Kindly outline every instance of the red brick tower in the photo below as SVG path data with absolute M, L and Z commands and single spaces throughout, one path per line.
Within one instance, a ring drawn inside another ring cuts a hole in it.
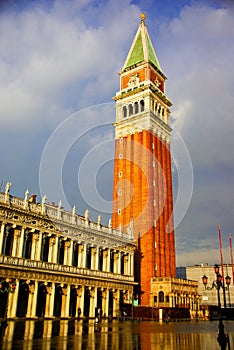
M 165 93 L 165 76 L 162 72 L 149 36 L 145 23 L 145 15 L 142 13 L 140 24 L 125 62 L 120 74 L 120 91 L 116 93 L 115 99 L 116 103 L 114 180 L 112 226 L 126 233 L 131 230 L 138 241 L 138 263 L 136 263 L 136 274 L 140 284 L 139 301 L 141 305 L 150 305 L 150 278 L 157 276 L 166 277 L 176 277 L 173 213 L 172 177 L 171 170 L 170 137 L 171 130 L 169 116 L 171 103 Z

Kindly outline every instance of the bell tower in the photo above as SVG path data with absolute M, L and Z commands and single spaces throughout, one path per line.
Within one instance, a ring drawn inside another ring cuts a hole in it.
M 119 73 L 120 77 L 120 89 L 114 98 L 116 103 L 115 142 L 114 177 L 113 192 L 112 226 L 124 233 L 131 231 L 138 243 L 138 249 L 136 253 L 136 267 L 135 274 L 140 286 L 139 293 L 139 301 L 141 305 L 150 305 L 150 278 L 155 277 L 176 277 L 174 232 L 173 215 L 173 201 L 170 144 L 170 106 L 172 105 L 165 92 L 165 77 L 160 66 L 145 24 L 145 15 L 141 13 L 141 21 L 123 67 Z

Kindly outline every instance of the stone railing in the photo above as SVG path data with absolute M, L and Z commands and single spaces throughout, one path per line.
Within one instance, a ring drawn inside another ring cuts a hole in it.
M 36 271 L 40 270 L 40 272 L 50 271 L 51 273 L 56 272 L 56 273 L 60 272 L 67 275 L 67 274 L 76 275 L 76 277 L 89 277 L 93 279 L 97 278 L 100 279 L 104 279 L 122 281 L 131 282 L 135 281 L 133 276 L 129 276 L 96 270 L 92 270 L 85 268 L 81 268 L 72 266 L 64 265 L 48 262 L 41 261 L 37 261 L 29 259 L 0 255 L 0 264 L 5 265 L 17 266 L 19 268 L 26 268 L 32 270 L 30 271 L 36 270 Z
M 17 208 L 25 209 L 29 212 L 49 217 L 52 221 L 59 222 L 63 223 L 63 224 L 79 226 L 86 227 L 101 233 L 110 234 L 114 235 L 116 238 L 119 237 L 123 238 L 130 243 L 133 243 L 134 238 L 132 233 L 130 232 L 127 234 L 120 231 L 122 230 L 113 229 L 109 227 L 93 222 L 86 218 L 77 214 L 72 213 L 65 210 L 54 205 L 37 203 L 30 203 L 27 199 L 23 199 L 7 194 L 0 192 L 0 201 L 11 206 L 12 208 L 16 207 Z

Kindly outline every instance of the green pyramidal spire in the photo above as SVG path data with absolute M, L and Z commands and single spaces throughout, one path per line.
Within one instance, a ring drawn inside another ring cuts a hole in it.
M 138 64 L 142 62 L 149 62 L 155 66 L 161 73 L 162 71 L 148 33 L 145 23 L 145 16 L 143 13 L 141 16 L 141 21 L 138 29 L 129 52 L 126 60 L 122 69 L 122 70 L 129 69 L 129 68 Z

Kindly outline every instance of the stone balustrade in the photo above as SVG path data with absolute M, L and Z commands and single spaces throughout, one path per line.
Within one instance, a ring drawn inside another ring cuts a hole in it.
M 55 222 L 59 222 L 65 224 L 78 226 L 91 228 L 93 230 L 101 233 L 110 234 L 110 233 L 115 237 L 123 237 L 130 242 L 128 243 L 132 242 L 133 238 L 132 233 L 124 234 L 120 231 L 104 225 L 101 225 L 92 221 L 88 220 L 88 224 L 86 219 L 82 215 L 74 214 L 69 212 L 52 205 L 45 203 L 45 213 L 51 220 Z M 7 196 L 4 192 L 0 192 L 0 202 L 4 203 L 8 202 L 10 206 L 18 208 L 25 209 L 25 200 L 11 195 Z M 35 213 L 36 214 L 42 214 L 42 207 L 41 203 L 28 203 L 27 209 L 31 214 Z M 60 210 L 60 215 L 57 214 Z
M 62 272 L 67 274 L 76 275 L 76 277 L 83 276 L 87 276 L 95 278 L 105 279 L 110 280 L 112 279 L 120 281 L 124 281 L 133 282 L 134 280 L 133 276 L 127 276 L 120 274 L 115 274 L 113 277 L 113 273 L 87 269 L 85 268 L 81 268 L 53 263 L 41 261 L 37 261 L 29 259 L 20 258 L 0 255 L 0 264 L 7 265 L 17 266 L 19 268 L 25 268 L 35 269 L 35 271 L 40 270 L 41 273 L 43 270 L 54 272 L 59 271 L 57 272 Z

